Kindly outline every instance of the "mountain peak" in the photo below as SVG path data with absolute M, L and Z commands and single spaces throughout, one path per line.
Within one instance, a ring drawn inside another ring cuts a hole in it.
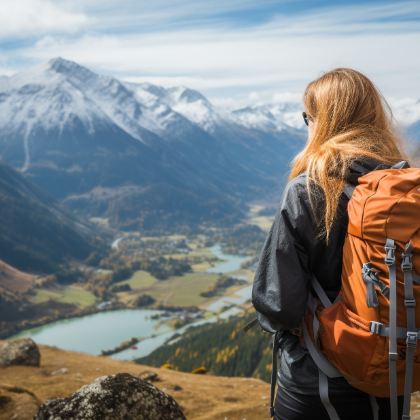
M 190 102 L 195 102 L 199 100 L 201 100 L 206 103 L 208 103 L 208 100 L 201 93 L 197 91 L 182 85 L 175 87 L 167 89 L 173 94 L 175 99 L 178 101 L 182 101 L 192 103 Z
M 75 75 L 84 78 L 95 76 L 93 72 L 87 68 L 73 61 L 65 59 L 60 56 L 50 59 L 47 63 L 47 68 L 56 72 L 57 73 L 69 76 L 73 76 Z

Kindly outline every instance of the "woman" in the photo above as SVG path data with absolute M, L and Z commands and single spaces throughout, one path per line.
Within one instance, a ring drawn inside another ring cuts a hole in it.
M 400 140 L 394 130 L 390 107 L 371 81 L 358 71 L 348 68 L 335 68 L 308 84 L 304 94 L 304 118 L 309 130 L 308 139 L 304 149 L 293 159 L 291 172 L 272 226 L 262 248 L 252 290 L 252 302 L 256 310 L 261 327 L 267 331 L 285 331 L 282 336 L 279 355 L 278 386 L 274 408 L 275 419 L 287 420 L 298 419 L 328 419 L 329 415 L 319 396 L 318 369 L 298 335 L 308 298 L 310 280 L 313 274 L 318 278 L 330 299 L 334 300 L 340 288 L 342 252 L 347 226 L 347 211 L 348 195 L 344 191 L 347 184 L 357 185 L 357 179 L 370 171 L 389 167 L 405 158 L 400 147 Z M 372 399 L 366 394 L 350 386 L 344 378 L 328 379 L 330 401 L 341 419 L 373 419 Z M 380 419 L 390 418 L 389 399 L 377 398 Z M 402 398 L 398 398 L 399 411 L 402 405 Z

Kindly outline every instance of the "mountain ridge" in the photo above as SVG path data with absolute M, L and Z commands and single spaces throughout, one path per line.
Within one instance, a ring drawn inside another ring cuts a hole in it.
M 122 82 L 112 76 L 100 75 L 76 63 L 58 57 L 23 73 L 11 76 L 0 84 L 0 156 L 62 202 L 76 213 L 88 217 L 107 217 L 113 227 L 128 229 L 167 229 L 176 224 L 193 227 L 205 223 L 234 223 L 245 216 L 244 208 L 250 200 L 281 189 L 281 180 L 287 163 L 303 143 L 302 133 L 295 129 L 279 132 L 267 132 L 242 126 L 230 119 L 226 119 L 201 93 L 184 87 L 164 88 L 149 84 L 135 84 Z M 106 202 L 93 193 L 98 188 L 115 189 L 115 201 Z

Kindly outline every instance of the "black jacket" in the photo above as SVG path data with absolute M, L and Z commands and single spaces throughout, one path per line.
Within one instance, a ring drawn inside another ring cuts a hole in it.
M 317 238 L 317 220 L 323 216 L 323 197 L 321 191 L 317 190 L 318 211 L 314 214 L 311 209 L 306 186 L 306 175 L 302 174 L 289 182 L 286 186 L 272 225 L 261 251 L 252 289 L 252 303 L 257 312 L 257 317 L 260 325 L 265 331 L 289 330 L 300 326 L 306 307 L 312 272 L 316 276 L 331 300 L 335 298 L 341 286 L 342 251 L 348 222 L 347 213 L 348 197 L 343 193 L 340 199 L 336 218 L 331 230 L 330 241 L 327 246 L 325 240 Z M 306 349 L 301 346 L 298 337 L 287 332 L 283 337 L 280 351 L 281 355 L 278 380 L 285 386 L 302 393 L 318 394 L 318 370 Z M 347 179 L 348 184 L 357 185 L 357 178 L 372 170 L 387 167 L 376 161 L 361 158 L 352 163 Z M 347 382 L 341 378 L 329 380 L 348 387 Z

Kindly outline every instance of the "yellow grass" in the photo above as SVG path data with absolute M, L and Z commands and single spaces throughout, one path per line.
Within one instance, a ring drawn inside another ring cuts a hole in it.
M 41 303 L 50 300 L 50 299 L 56 301 L 63 303 L 70 303 L 78 305 L 84 307 L 94 304 L 96 300 L 95 296 L 87 290 L 79 286 L 68 286 L 66 287 L 50 289 L 36 289 L 36 295 L 31 298 L 32 303 Z
M 193 420 L 236 419 L 262 420 L 268 418 L 269 384 L 255 378 L 220 377 L 209 374 L 197 375 L 177 371 L 173 369 L 157 368 L 133 363 L 114 360 L 108 357 L 91 356 L 81 353 L 60 350 L 52 347 L 41 345 L 40 349 L 41 353 L 41 367 L 10 366 L 0 369 L 0 397 L 12 398 L 12 402 L 8 404 L 0 410 L 0 420 L 15 418 L 22 420 L 32 420 L 40 404 L 48 399 L 68 396 L 84 385 L 91 383 L 99 376 L 125 372 L 138 376 L 146 371 L 157 373 L 161 380 L 153 384 L 169 394 L 182 406 L 186 418 Z M 64 368 L 68 369 L 68 373 L 50 375 Z M 13 391 L 17 386 L 22 392 Z
M 137 270 L 130 278 L 130 279 L 117 283 L 120 284 L 129 284 L 130 286 L 133 290 L 146 288 L 149 287 L 159 280 L 157 280 L 157 279 L 148 272 L 143 270 Z

